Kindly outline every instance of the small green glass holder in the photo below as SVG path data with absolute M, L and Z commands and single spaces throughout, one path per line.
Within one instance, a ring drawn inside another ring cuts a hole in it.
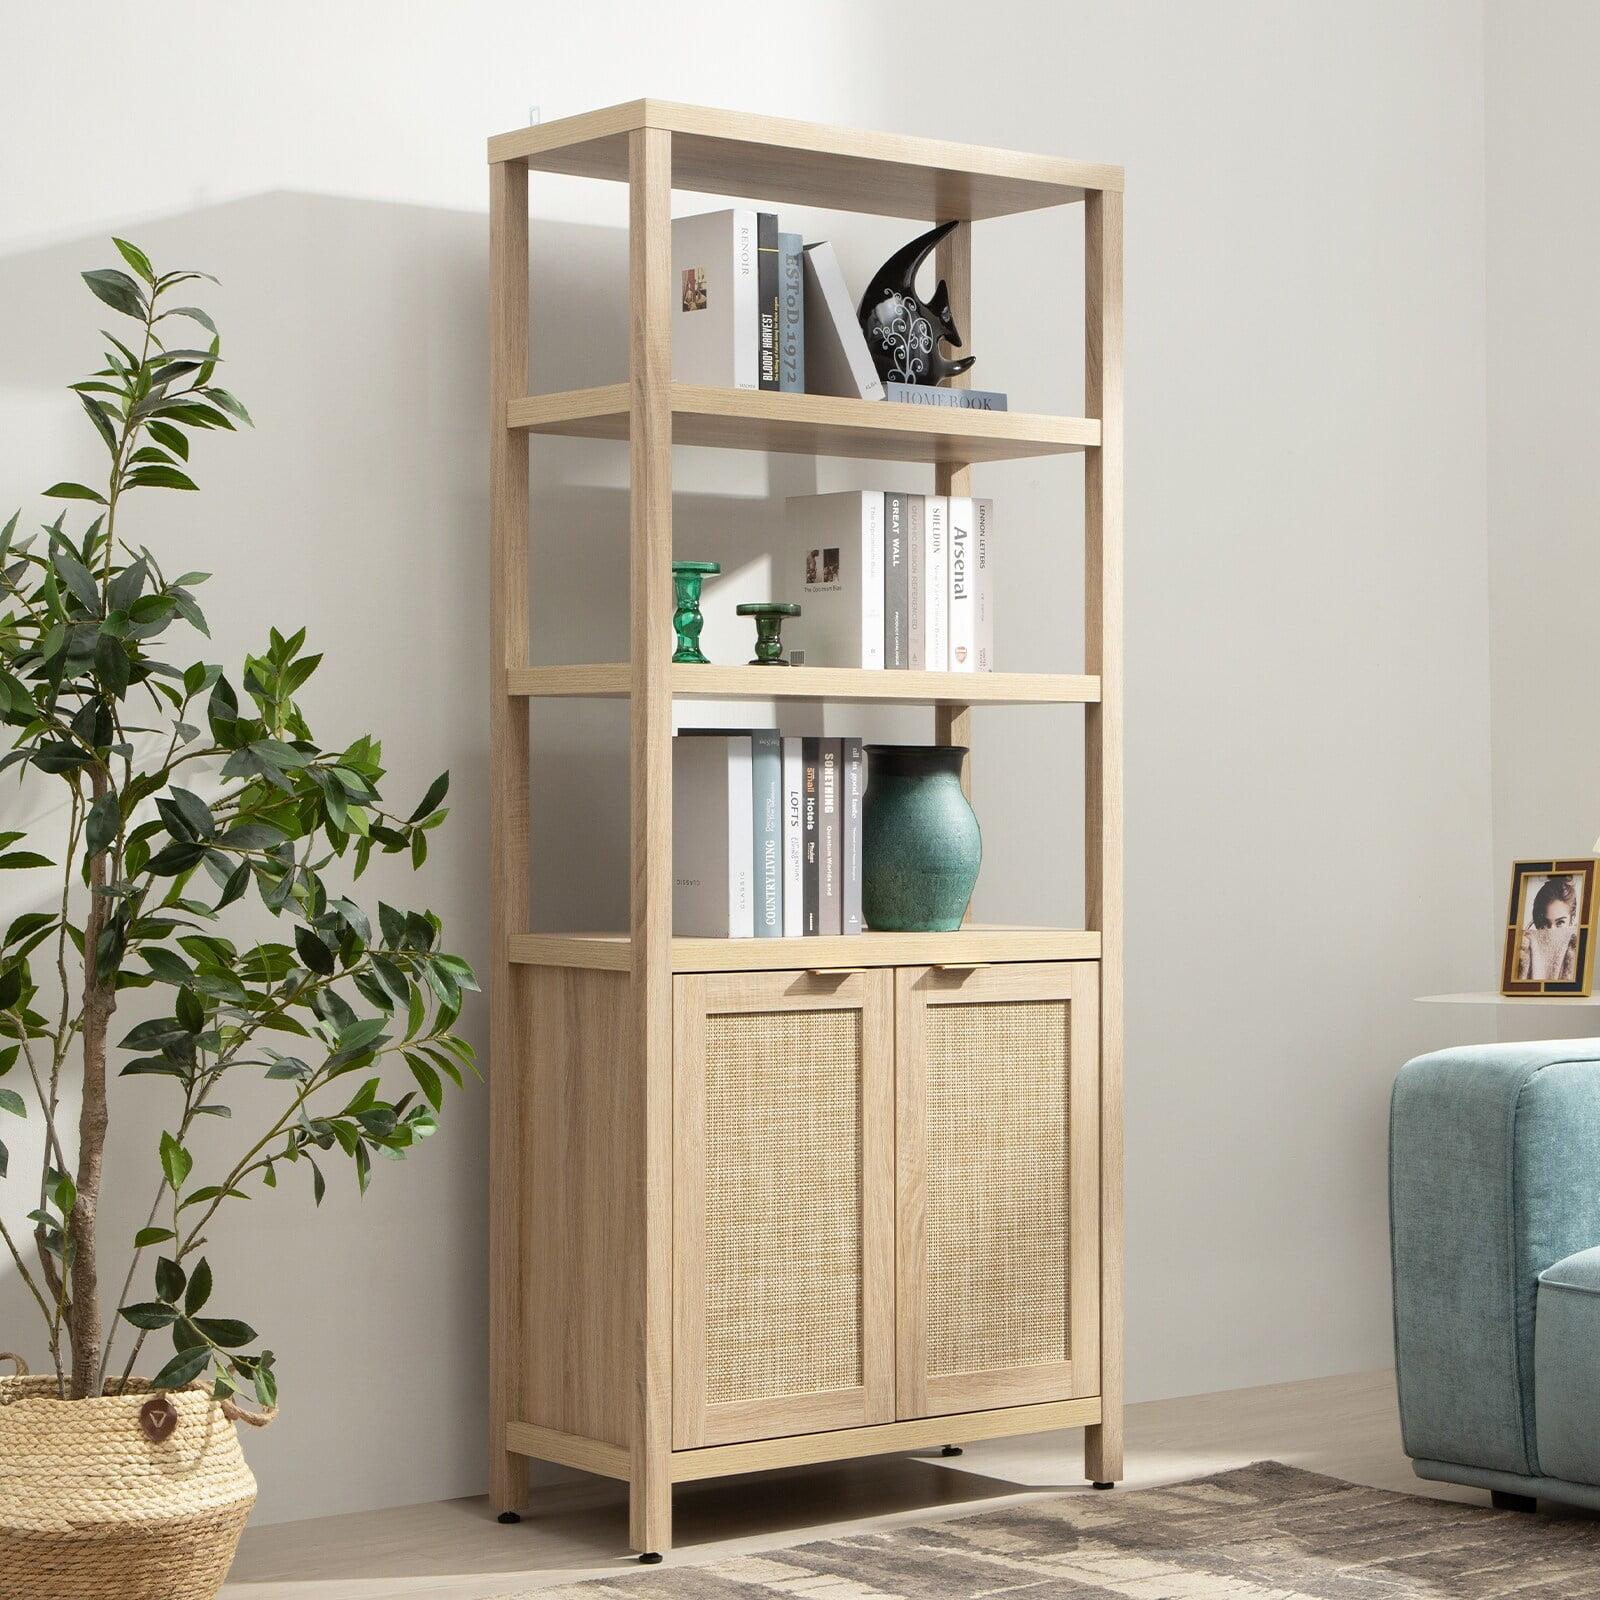
M 750 602 L 736 606 L 736 614 L 754 618 L 756 629 L 755 657 L 749 664 L 767 666 L 789 666 L 788 662 L 783 658 L 780 631 L 784 619 L 801 615 L 801 605 L 785 602 Z
M 720 563 L 704 561 L 674 561 L 672 565 L 675 596 L 674 626 L 677 634 L 677 646 L 671 659 L 674 664 L 710 664 L 700 648 L 699 641 L 704 624 L 700 603 L 704 578 L 721 573 Z

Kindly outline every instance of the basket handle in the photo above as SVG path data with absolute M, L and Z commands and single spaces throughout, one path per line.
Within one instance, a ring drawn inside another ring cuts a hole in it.
M 258 1429 L 268 1427 L 277 1417 L 279 1408 L 275 1405 L 265 1410 L 251 1410 L 239 1405 L 231 1396 L 217 1401 L 224 1415 L 230 1422 Z M 194 1380 L 185 1388 L 208 1394 L 212 1392 L 209 1386 L 201 1380 Z
M 26 1361 L 19 1353 L 8 1351 L 0 1351 L 0 1361 L 8 1360 L 14 1364 L 16 1370 L 13 1376 L 20 1377 L 28 1376 L 30 1370 Z
M 239 1406 L 230 1398 L 226 1398 L 219 1402 L 224 1415 L 232 1422 L 242 1424 L 255 1429 L 267 1428 L 277 1417 L 279 1408 L 275 1405 L 263 1411 L 255 1411 Z

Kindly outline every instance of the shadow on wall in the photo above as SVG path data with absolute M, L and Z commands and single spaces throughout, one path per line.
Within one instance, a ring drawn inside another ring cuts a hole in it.
M 486 224 L 484 215 L 274 192 L 0 258 L 8 337 L 0 359 L 1 505 L 56 514 L 37 492 L 55 479 L 101 475 L 100 446 L 65 386 L 99 364 L 94 328 L 117 320 L 89 297 L 77 274 L 115 261 L 110 232 L 132 237 L 163 267 L 200 266 L 222 280 L 195 293 L 224 330 L 225 380 L 250 406 L 258 428 L 196 442 L 192 466 L 201 494 L 144 494 L 129 503 L 123 529 L 164 561 L 215 572 L 202 594 L 214 637 L 180 646 L 233 669 L 273 626 L 301 627 L 326 658 L 305 696 L 311 722 L 331 742 L 371 730 L 383 737 L 389 797 L 407 808 L 441 768 L 450 768 L 452 812 L 418 880 L 380 856 L 360 884 L 361 901 L 432 906 L 453 945 L 482 969 L 487 959 Z M 212 1238 L 219 1293 L 279 1351 L 286 1411 L 275 1428 L 250 1441 L 263 1521 L 448 1497 L 480 1490 L 486 1473 L 483 1416 L 486 1092 L 477 1088 L 446 1107 L 443 1131 L 399 1170 L 384 1167 L 363 1204 L 353 1182 L 332 1182 L 322 1211 L 288 1182 L 269 1206 L 241 1205 Z M 605 381 L 625 371 L 625 239 L 616 230 L 547 224 L 538 231 L 536 328 L 544 387 Z M 624 624 L 612 509 L 557 481 L 546 541 L 563 585 L 535 577 L 535 618 L 557 656 Z M 103 1211 L 128 1238 L 144 1218 L 167 1098 L 145 1078 L 114 1085 L 112 1113 L 126 1137 L 113 1154 Z M 0 1273 L 0 1346 L 20 1342 L 37 1368 L 46 1352 L 10 1263 Z M 552 731 L 552 765 L 586 781 L 598 740 L 576 719 Z M 0 814 L 51 827 L 49 787 L 6 795 Z M 7 920 L 47 891 L 14 872 L 2 886 Z M 27 1123 L 13 1139 L 13 1173 L 33 1171 L 39 1128 Z M 598 837 L 625 837 L 626 783 L 615 808 L 588 817 Z M 247 1085 L 232 1097 L 239 1128 L 277 1085 Z M 14 1180 L 0 1202 L 17 1221 L 35 1202 Z M 487 1005 L 469 1011 L 464 1031 L 485 1045 Z M 626 484 L 626 454 L 611 446 L 615 460 L 592 459 Z M 551 816 L 585 814 L 558 789 Z M 211 1146 L 218 1158 L 234 1147 L 225 1123 Z M 126 996 L 117 1022 L 137 1021 L 137 999 Z

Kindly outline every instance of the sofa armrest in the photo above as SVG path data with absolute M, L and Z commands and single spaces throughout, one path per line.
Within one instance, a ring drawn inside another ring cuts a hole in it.
M 1600 1040 L 1495 1045 L 1448 1050 L 1416 1059 L 1403 1067 L 1393 1090 L 1390 1132 L 1390 1204 L 1396 1362 L 1404 1446 L 1411 1457 L 1532 1475 L 1539 1471 L 1534 1418 L 1534 1321 L 1538 1274 L 1555 1261 L 1600 1240 Z

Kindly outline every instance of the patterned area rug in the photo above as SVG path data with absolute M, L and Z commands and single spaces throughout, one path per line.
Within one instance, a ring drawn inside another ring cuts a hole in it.
M 665 1566 L 538 1592 L 543 1600 L 654 1596 L 685 1600 L 882 1600 L 1057 1600 L 1413 1600 L 1600 1600 L 1600 1520 L 1527 1515 L 1365 1488 L 1268 1461 L 1168 1488 L 1055 1498 L 924 1525 L 889 1528 L 701 1566 Z

